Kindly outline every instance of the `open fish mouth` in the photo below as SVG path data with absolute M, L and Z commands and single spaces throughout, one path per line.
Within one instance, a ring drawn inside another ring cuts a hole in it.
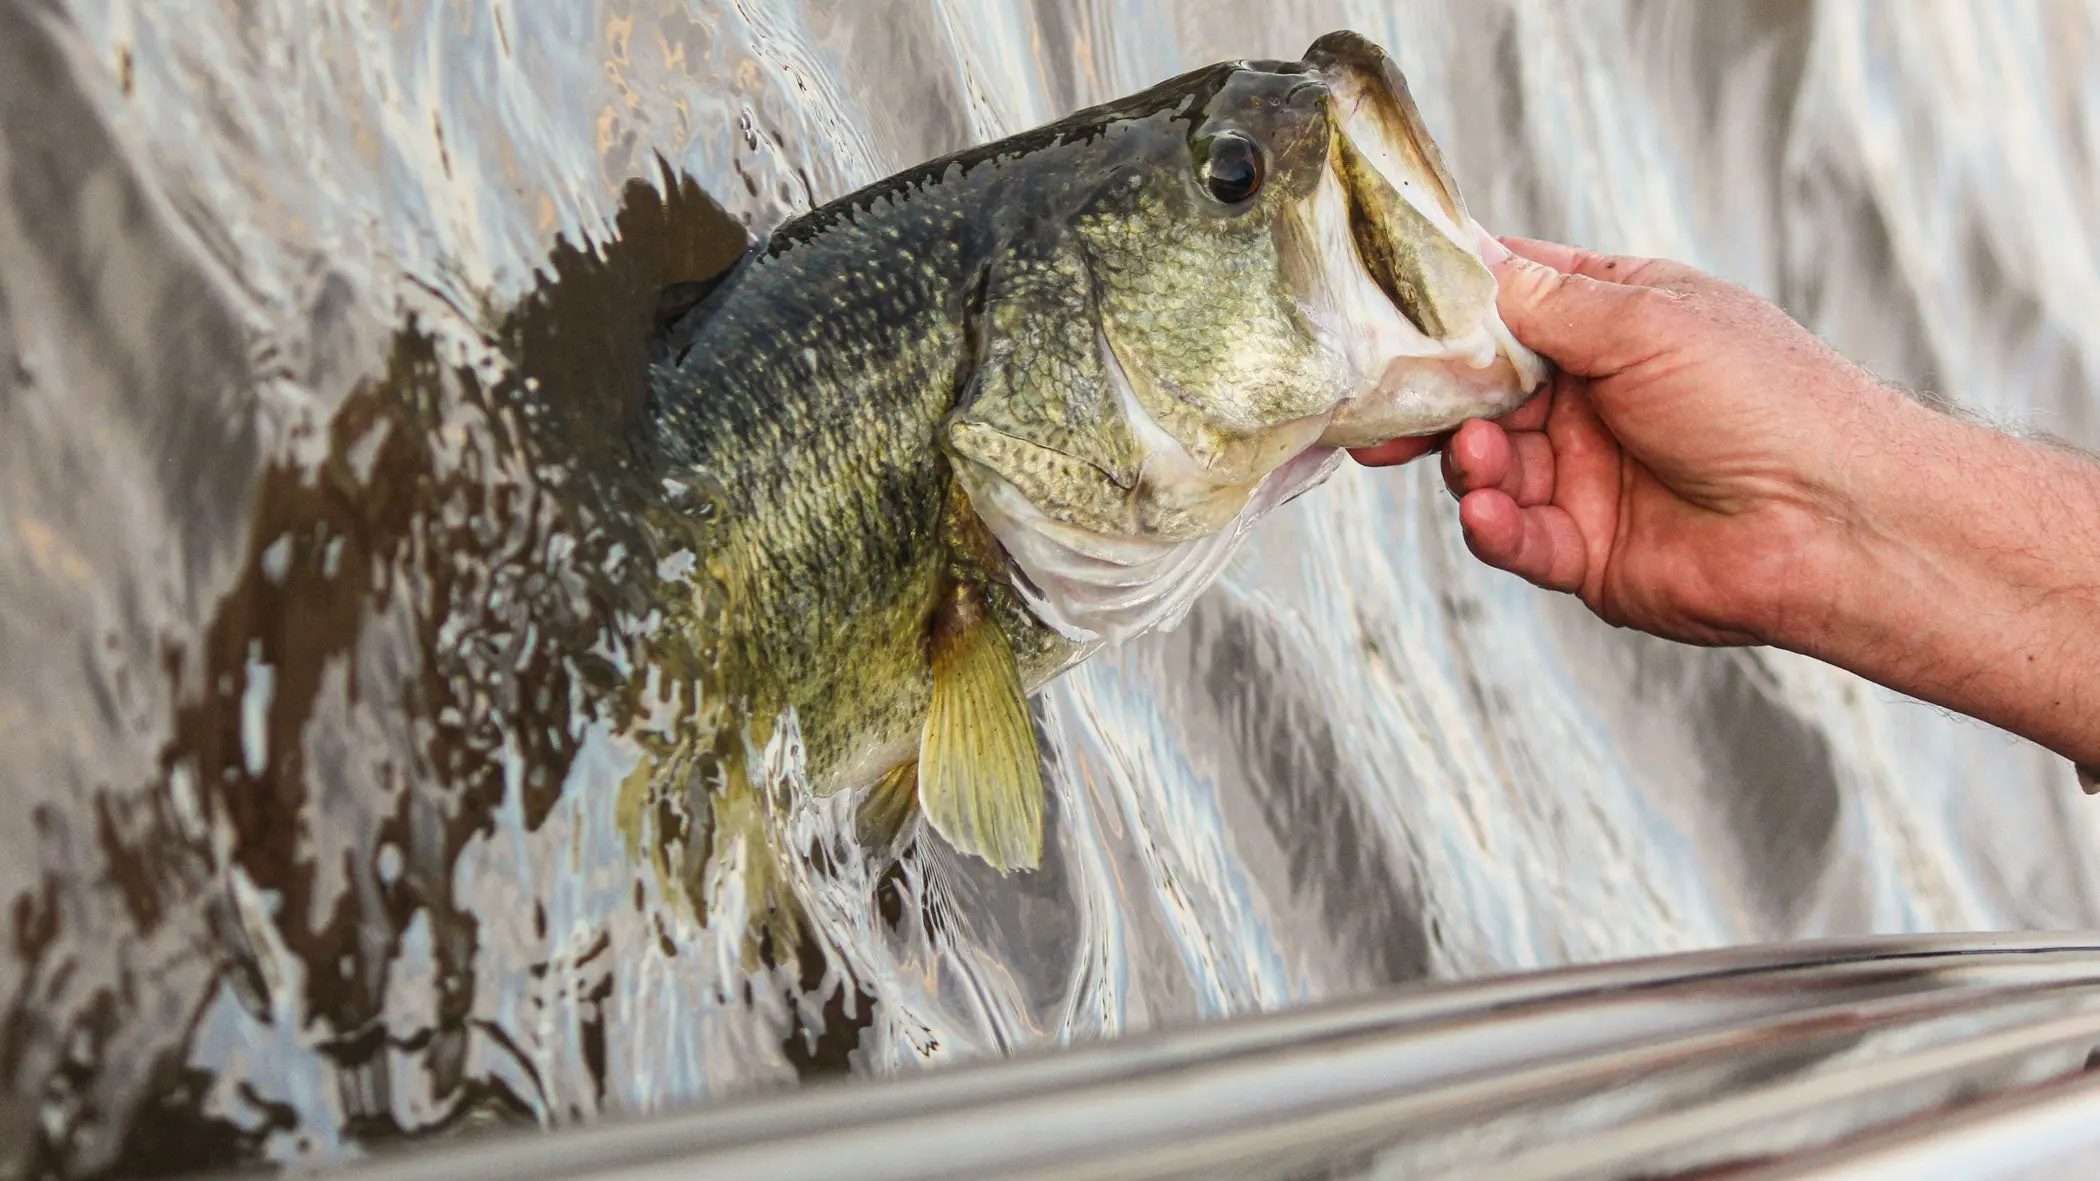
M 1496 281 L 1480 254 L 1488 235 L 1472 218 L 1397 66 L 1381 47 L 1354 32 L 1336 32 L 1316 40 L 1304 59 L 1330 90 L 1329 171 L 1295 226 L 1309 313 L 1340 345 L 1359 381 L 1356 396 L 1340 404 L 1320 443 L 1351 448 L 1449 429 L 1469 417 L 1490 417 L 1520 405 L 1543 381 L 1547 365 L 1508 332 L 1496 308 Z

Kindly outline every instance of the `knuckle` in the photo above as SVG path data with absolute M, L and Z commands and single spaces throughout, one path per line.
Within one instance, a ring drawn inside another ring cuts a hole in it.
M 1664 340 L 1683 336 L 1697 324 L 1701 317 L 1697 300 L 1662 289 L 1644 287 L 1630 290 L 1620 316 L 1616 318 L 1621 339 L 1629 341 L 1647 341 Z
M 1518 257 L 1513 259 L 1502 277 L 1502 283 L 1518 300 L 1521 305 L 1534 305 L 1551 300 L 1563 290 L 1568 276 L 1545 265 L 1528 259 Z
M 1694 301 L 1692 296 L 1658 287 L 1642 286 L 1628 289 L 1626 297 L 1629 312 L 1644 317 L 1661 319 L 1666 318 L 1672 319 L 1685 313 Z

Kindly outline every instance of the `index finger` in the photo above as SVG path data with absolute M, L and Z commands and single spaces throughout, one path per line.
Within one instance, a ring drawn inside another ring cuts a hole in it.
M 1603 270 L 1604 256 L 1581 247 L 1544 240 L 1508 236 L 1498 239 L 1511 252 L 1564 273 L 1584 274 L 1601 280 L 1609 281 L 1615 276 L 1605 273 L 1591 273 Z

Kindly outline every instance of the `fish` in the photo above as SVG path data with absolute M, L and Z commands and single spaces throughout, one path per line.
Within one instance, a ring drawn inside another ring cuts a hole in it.
M 1028 696 L 1102 649 L 1178 623 L 1261 518 L 1329 478 L 1347 449 L 1440 432 L 1516 408 L 1538 388 L 1547 370 L 1501 323 L 1485 242 L 1393 59 L 1366 37 L 1341 31 L 1317 39 L 1301 60 L 1218 62 L 1040 128 L 910 168 L 782 224 L 665 329 L 649 377 L 641 447 L 664 492 L 658 528 L 684 605 L 678 626 L 727 725 L 748 737 L 792 716 L 811 793 L 861 792 L 857 831 L 871 844 L 895 844 L 920 815 L 944 841 L 1006 874 L 1041 864 L 1045 784 Z

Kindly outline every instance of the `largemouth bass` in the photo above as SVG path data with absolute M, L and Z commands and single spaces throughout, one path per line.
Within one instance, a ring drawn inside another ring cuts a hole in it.
M 1474 223 L 1392 60 L 1362 36 L 1340 32 L 1317 40 L 1302 61 L 1220 63 L 1040 129 L 915 167 L 785 224 L 671 330 L 651 378 L 648 443 L 674 508 L 690 523 L 691 630 L 734 724 L 762 724 L 793 711 L 814 791 L 872 789 L 861 810 L 869 839 L 890 839 L 917 809 L 953 847 L 1005 871 L 1036 866 L 1042 845 L 1043 783 L 1026 695 L 1103 646 L 1178 622 L 1258 518 L 1327 478 L 1345 448 L 1437 432 L 1515 408 L 1540 382 L 1544 367 L 1503 329 Z

